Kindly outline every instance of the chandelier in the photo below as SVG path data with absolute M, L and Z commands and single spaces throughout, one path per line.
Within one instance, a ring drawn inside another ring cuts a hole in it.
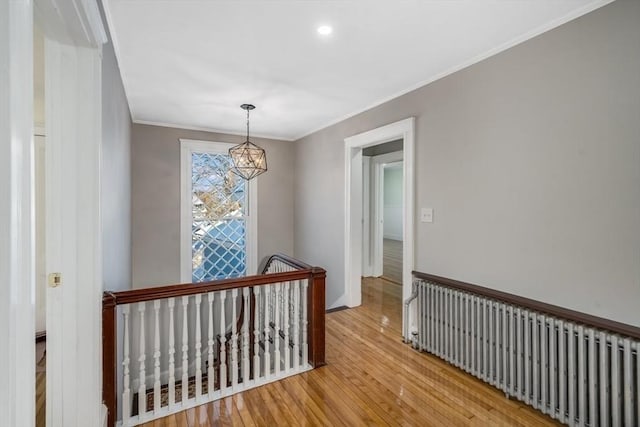
M 229 149 L 229 155 L 232 159 L 233 165 L 232 171 L 246 180 L 250 180 L 267 171 L 266 155 L 265 150 L 249 141 L 249 115 L 251 110 L 255 109 L 255 106 L 251 104 L 242 104 L 241 108 L 247 112 L 247 134 L 246 141 Z

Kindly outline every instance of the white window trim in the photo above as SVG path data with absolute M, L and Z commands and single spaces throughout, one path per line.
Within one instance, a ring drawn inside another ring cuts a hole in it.
M 218 142 L 184 139 L 180 139 L 180 173 L 181 179 L 180 186 L 181 190 L 180 203 L 180 275 L 182 283 L 192 283 L 192 248 L 191 241 L 192 225 L 191 192 L 192 188 L 191 161 L 193 152 L 206 153 L 227 153 L 228 149 L 236 145 L 232 143 Z M 248 209 L 246 217 L 247 232 L 246 237 L 246 275 L 256 274 L 257 266 L 257 250 L 258 244 L 257 239 L 258 235 L 257 224 L 257 180 L 248 180 Z

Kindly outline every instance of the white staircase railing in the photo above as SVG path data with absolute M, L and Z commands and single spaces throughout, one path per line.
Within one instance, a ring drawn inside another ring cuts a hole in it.
M 296 374 L 324 364 L 324 270 L 312 267 L 282 255 L 270 257 L 261 275 L 203 283 L 178 285 L 118 292 L 105 292 L 103 300 L 103 398 L 109 410 L 109 425 L 133 426 Z

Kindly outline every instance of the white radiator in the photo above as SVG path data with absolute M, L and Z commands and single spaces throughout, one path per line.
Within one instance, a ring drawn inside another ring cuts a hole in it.
M 580 426 L 640 426 L 640 341 L 614 334 L 506 303 L 439 285 L 429 281 L 419 279 L 414 281 L 414 294 L 412 299 L 417 305 L 417 330 L 412 339 L 414 347 L 433 354 L 502 390 L 507 396 L 516 398 L 565 424 Z

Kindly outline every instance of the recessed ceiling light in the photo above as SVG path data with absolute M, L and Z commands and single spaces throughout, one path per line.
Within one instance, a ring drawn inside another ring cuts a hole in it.
M 319 34 L 323 36 L 327 36 L 331 34 L 333 30 L 331 26 L 326 25 L 322 25 L 317 28 L 318 35 Z

